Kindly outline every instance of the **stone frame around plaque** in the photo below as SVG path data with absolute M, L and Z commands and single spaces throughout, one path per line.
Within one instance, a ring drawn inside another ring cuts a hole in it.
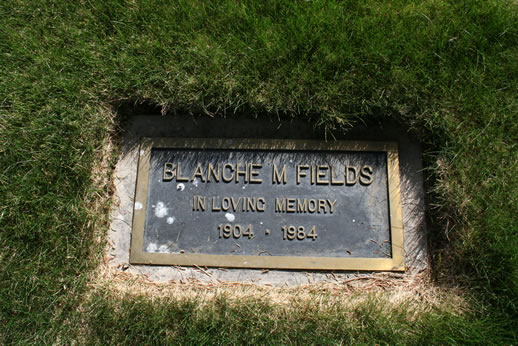
M 239 139 L 187 138 L 146 138 L 141 139 L 139 154 L 136 188 L 134 204 L 130 254 L 130 263 L 135 264 L 222 267 L 272 269 L 315 270 L 364 271 L 404 271 L 404 247 L 399 164 L 398 145 L 394 142 L 358 141 L 338 141 L 328 142 L 312 140 Z M 269 150 L 288 150 L 335 151 L 366 151 L 387 152 L 388 204 L 391 244 L 391 258 L 367 258 L 283 256 L 224 255 L 176 253 L 151 253 L 143 251 L 143 245 L 149 178 L 151 152 L 152 148 L 183 149 Z

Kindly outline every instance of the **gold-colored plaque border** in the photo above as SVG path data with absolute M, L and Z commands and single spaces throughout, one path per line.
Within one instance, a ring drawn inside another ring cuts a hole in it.
M 402 215 L 398 149 L 397 144 L 393 142 L 339 141 L 330 142 L 298 140 L 244 139 L 174 138 L 143 138 L 140 145 L 130 253 L 130 263 L 135 264 L 225 267 L 311 270 L 352 270 L 381 271 L 404 271 L 404 251 L 403 224 Z M 143 251 L 143 243 L 151 153 L 151 148 L 187 149 L 214 149 L 299 150 L 326 151 L 381 151 L 387 153 L 389 205 L 392 253 L 392 258 L 353 258 L 331 257 L 275 256 L 253 256 L 192 254 L 148 253 Z

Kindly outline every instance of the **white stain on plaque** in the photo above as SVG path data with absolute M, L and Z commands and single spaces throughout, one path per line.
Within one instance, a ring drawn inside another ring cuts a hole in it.
M 146 248 L 146 252 L 156 252 L 157 250 L 157 245 L 154 243 L 149 243 L 147 247 Z
M 166 216 L 168 211 L 167 208 L 164 203 L 159 201 L 156 205 L 155 210 L 155 216 L 159 218 L 162 218 Z
M 179 183 L 178 185 L 177 183 L 177 190 L 179 191 L 183 191 L 185 189 L 185 185 L 183 183 Z
M 166 245 L 162 245 L 158 248 L 158 252 L 161 253 L 165 253 L 169 252 L 168 250 L 168 246 Z
M 168 224 L 173 224 L 175 220 L 176 219 L 172 216 L 173 217 L 168 217 L 166 221 L 167 221 Z
M 139 210 L 143 208 L 143 207 L 142 203 L 138 202 L 135 202 L 134 208 L 135 210 Z
M 199 182 L 197 178 L 196 177 L 192 183 L 195 187 L 198 187 Z
M 235 219 L 235 215 L 230 213 L 226 213 L 225 216 L 225 217 L 229 222 L 233 222 Z

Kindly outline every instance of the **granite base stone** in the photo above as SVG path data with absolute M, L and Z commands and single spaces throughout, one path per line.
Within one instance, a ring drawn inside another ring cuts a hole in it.
M 339 272 L 315 271 L 209 268 L 144 265 L 129 265 L 129 257 L 140 138 L 146 137 L 201 138 L 255 138 L 274 139 L 323 140 L 327 137 L 323 129 L 314 128 L 311 124 L 298 120 L 278 120 L 265 117 L 259 118 L 214 118 L 206 116 L 139 115 L 128 118 L 122 132 L 122 140 L 119 157 L 114 173 L 115 189 L 106 254 L 111 259 L 107 264 L 114 269 L 144 275 L 150 280 L 158 282 L 187 282 L 192 280 L 206 282 L 237 282 L 276 285 L 303 285 L 321 282 L 333 282 L 358 275 L 365 275 L 365 272 Z M 417 273 L 427 269 L 429 264 L 425 218 L 425 207 L 420 144 L 395 126 L 385 125 L 373 127 L 359 127 L 342 134 L 333 133 L 336 140 L 395 141 L 399 146 L 399 156 L 404 236 L 404 245 L 406 274 Z

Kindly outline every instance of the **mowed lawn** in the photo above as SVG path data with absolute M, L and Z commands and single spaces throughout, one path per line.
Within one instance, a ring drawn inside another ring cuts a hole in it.
M 518 2 L 510 0 L 467 1 L 359 1 L 217 1 L 83 0 L 79 1 L 7 0 L 0 1 L 0 344 L 55 343 L 189 343 L 376 344 L 481 343 L 512 344 L 518 342 Z M 248 299 L 234 299 L 222 292 L 208 301 L 194 295 L 180 299 L 174 294 L 122 293 L 110 285 L 93 285 L 103 253 L 112 189 L 111 172 L 118 153 L 117 136 L 128 112 L 143 105 L 163 113 L 208 114 L 215 117 L 270 116 L 305 119 L 334 133 L 365 122 L 393 121 L 423 142 L 431 250 L 433 268 L 427 285 L 440 291 L 435 305 L 417 289 L 410 303 L 395 304 L 381 293 L 320 292 L 290 304 L 280 304 L 254 293 Z

